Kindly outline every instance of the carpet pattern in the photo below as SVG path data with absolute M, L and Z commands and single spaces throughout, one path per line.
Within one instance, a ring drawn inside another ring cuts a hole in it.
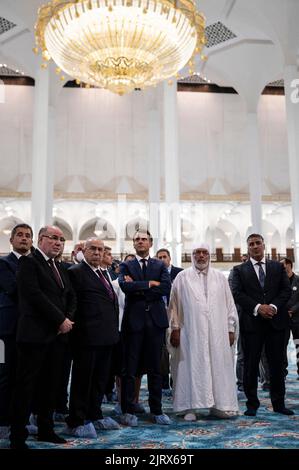
M 256 417 L 247 417 L 243 415 L 245 408 L 245 399 L 240 399 L 240 416 L 227 420 L 212 417 L 208 416 L 208 412 L 201 412 L 196 422 L 189 423 L 172 411 L 172 398 L 168 397 L 163 397 L 163 411 L 171 417 L 173 424 L 169 426 L 160 426 L 152 423 L 150 414 L 139 415 L 139 425 L 136 429 L 122 426 L 120 430 L 106 431 L 97 431 L 97 439 L 88 439 L 70 438 L 66 436 L 68 443 L 63 445 L 46 444 L 36 441 L 34 437 L 30 437 L 27 442 L 30 448 L 39 449 L 152 449 L 299 449 L 299 383 L 296 372 L 294 349 L 291 345 L 289 352 L 289 373 L 286 380 L 286 406 L 296 411 L 294 416 L 286 416 L 275 413 L 272 410 L 268 392 L 259 390 L 259 396 L 261 404 Z M 141 402 L 148 410 L 146 385 L 144 381 L 141 393 Z M 103 409 L 105 415 L 115 417 L 113 413 L 114 404 L 104 404 Z M 56 423 L 55 430 L 59 435 L 64 427 L 63 423 Z M 8 448 L 8 440 L 0 440 L 0 448 Z

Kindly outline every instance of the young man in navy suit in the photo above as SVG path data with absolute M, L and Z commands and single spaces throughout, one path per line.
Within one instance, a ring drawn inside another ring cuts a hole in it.
M 10 404 L 16 369 L 16 332 L 17 322 L 19 314 L 17 302 L 17 282 L 16 277 L 19 259 L 22 256 L 27 256 L 30 252 L 33 240 L 33 232 L 31 227 L 26 224 L 22 223 L 15 226 L 11 233 L 10 242 L 12 246 L 12 250 L 9 255 L 0 258 L 0 338 L 3 342 L 5 347 L 5 356 L 3 365 L 0 362 L 0 438 L 8 438 L 10 421 L 9 414 Z
M 142 366 L 148 377 L 149 405 L 155 423 L 167 425 L 171 423 L 169 417 L 162 413 L 161 399 L 162 395 L 162 380 L 160 364 L 163 344 L 168 321 L 165 304 L 163 297 L 168 296 L 171 288 L 170 276 L 164 263 L 149 256 L 149 252 L 153 240 L 149 232 L 140 230 L 135 233 L 133 243 L 136 253 L 136 259 L 121 264 L 120 269 L 119 284 L 126 296 L 122 328 L 122 337 L 124 348 L 124 370 L 122 378 L 121 403 L 122 410 L 121 423 L 130 426 L 137 426 L 138 421 L 134 413 L 135 379 Z
M 270 394 L 273 411 L 286 415 L 294 415 L 293 411 L 285 407 L 284 355 L 285 333 L 288 323 L 287 302 L 291 294 L 290 284 L 282 264 L 276 261 L 266 260 L 264 238 L 259 234 L 251 234 L 247 239 L 249 261 L 234 267 L 232 283 L 232 289 L 235 302 L 241 307 L 240 314 L 240 329 L 243 340 L 244 354 L 244 389 L 247 399 L 247 409 L 244 414 L 248 416 L 255 416 L 260 403 L 257 394 L 257 382 L 259 363 L 263 346 L 265 346 L 265 352 L 269 364 L 270 376 Z

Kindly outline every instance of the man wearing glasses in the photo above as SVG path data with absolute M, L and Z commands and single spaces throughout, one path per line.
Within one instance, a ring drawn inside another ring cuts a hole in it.
M 38 236 L 38 246 L 32 255 L 20 259 L 18 277 L 17 276 L 20 316 L 17 329 L 17 371 L 16 384 L 12 399 L 12 418 L 10 440 L 12 449 L 25 449 L 29 446 L 25 443 L 28 434 L 26 428 L 30 413 L 33 399 L 35 408 L 37 412 L 38 440 L 46 442 L 59 443 L 67 442 L 54 433 L 53 415 L 58 381 L 60 374 L 59 369 L 62 363 L 59 352 L 62 348 L 56 347 L 61 335 L 66 335 L 72 328 L 73 324 L 71 320 L 76 306 L 75 296 L 67 272 L 57 265 L 54 260 L 58 254 L 65 240 L 62 232 L 57 226 L 46 226 L 40 229 Z

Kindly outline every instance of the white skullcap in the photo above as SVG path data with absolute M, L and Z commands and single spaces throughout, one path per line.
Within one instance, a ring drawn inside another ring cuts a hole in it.
M 193 250 L 202 249 L 207 250 L 209 254 L 210 252 L 210 248 L 209 244 L 202 242 L 200 242 L 195 245 Z

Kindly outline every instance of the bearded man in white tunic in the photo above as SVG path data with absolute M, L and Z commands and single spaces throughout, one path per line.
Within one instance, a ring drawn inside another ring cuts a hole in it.
M 171 371 L 174 383 L 174 411 L 186 413 L 184 419 L 188 421 L 196 421 L 196 410 L 203 409 L 210 409 L 210 414 L 222 418 L 227 418 L 238 415 L 238 405 L 234 367 L 234 345 L 237 339 L 238 317 L 233 298 L 226 278 L 223 273 L 211 267 L 210 262 L 210 252 L 208 244 L 198 244 L 192 254 L 192 266 L 179 273 L 173 283 L 168 311 L 170 323 L 169 334 L 169 351 L 171 355 Z

